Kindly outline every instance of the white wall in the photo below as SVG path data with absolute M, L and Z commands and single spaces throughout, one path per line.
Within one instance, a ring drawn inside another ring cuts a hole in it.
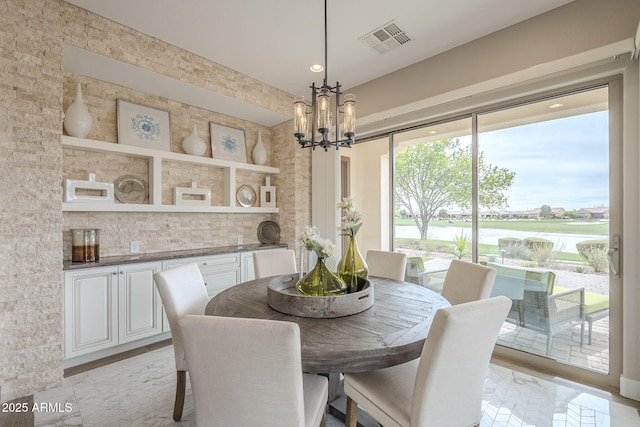
M 341 155 L 351 159 L 351 195 L 356 201 L 356 205 L 364 213 L 363 225 L 357 236 L 358 246 L 364 257 L 368 250 L 390 250 L 389 215 L 390 208 L 389 183 L 390 175 L 388 138 L 378 140 L 355 145 L 350 149 L 342 150 Z

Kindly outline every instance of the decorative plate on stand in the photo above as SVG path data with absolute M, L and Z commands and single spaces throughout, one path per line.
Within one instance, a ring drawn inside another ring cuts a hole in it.
M 251 186 L 247 185 L 243 185 L 238 188 L 236 195 L 236 198 L 239 204 L 244 207 L 253 207 L 257 200 L 257 196 L 255 190 Z
M 270 221 L 264 221 L 259 224 L 257 232 L 258 238 L 260 242 L 267 244 L 274 244 L 280 242 L 280 228 L 276 222 Z
M 131 175 L 125 175 L 117 178 L 114 183 L 114 190 L 115 196 L 121 203 L 134 204 L 140 204 L 147 203 L 149 194 L 148 193 L 148 187 L 146 181 L 135 176 Z

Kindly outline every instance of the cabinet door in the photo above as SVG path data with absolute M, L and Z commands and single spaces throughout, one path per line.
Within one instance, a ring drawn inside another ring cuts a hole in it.
M 156 289 L 153 277 L 154 273 L 160 271 L 161 264 L 160 262 L 125 265 L 120 266 L 118 275 L 119 297 L 119 342 L 124 343 L 155 335 L 162 332 L 162 307 L 159 295 Z
M 230 287 L 240 283 L 240 269 L 236 267 L 236 268 L 227 270 L 203 269 L 202 272 L 203 277 L 207 290 L 207 292 L 210 298 L 216 295 L 220 292 Z
M 255 275 L 253 257 L 253 251 L 251 252 L 245 252 L 241 253 L 241 282 L 251 281 L 255 279 Z
M 117 267 L 104 267 L 65 272 L 65 358 L 70 358 L 113 346 L 118 343 L 117 274 Z

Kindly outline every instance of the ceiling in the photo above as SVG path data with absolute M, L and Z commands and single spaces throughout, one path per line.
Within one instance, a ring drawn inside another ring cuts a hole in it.
M 308 95 L 311 82 L 322 83 L 323 74 L 312 73 L 309 69 L 310 64 L 324 63 L 324 3 L 320 0 L 187 0 L 65 0 L 72 4 L 235 70 L 294 95 Z M 328 83 L 339 81 L 346 90 L 565 4 L 573 0 L 328 0 Z M 378 53 L 360 38 L 393 21 L 412 39 L 382 54 Z

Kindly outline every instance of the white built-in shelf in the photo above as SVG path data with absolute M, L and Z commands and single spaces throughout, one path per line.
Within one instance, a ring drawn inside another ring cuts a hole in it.
M 62 136 L 62 146 L 68 148 L 93 152 L 110 153 L 145 158 L 149 161 L 149 204 L 95 203 L 62 203 L 62 211 L 103 211 L 126 212 L 198 212 L 221 213 L 279 213 L 279 208 L 249 207 L 243 207 L 238 205 L 235 198 L 236 188 L 236 171 L 241 170 L 270 175 L 279 174 L 279 168 L 195 156 L 191 155 L 144 148 L 67 136 Z M 223 206 L 162 205 L 162 175 L 163 161 L 193 164 L 214 168 L 222 169 L 224 174 L 223 193 Z

